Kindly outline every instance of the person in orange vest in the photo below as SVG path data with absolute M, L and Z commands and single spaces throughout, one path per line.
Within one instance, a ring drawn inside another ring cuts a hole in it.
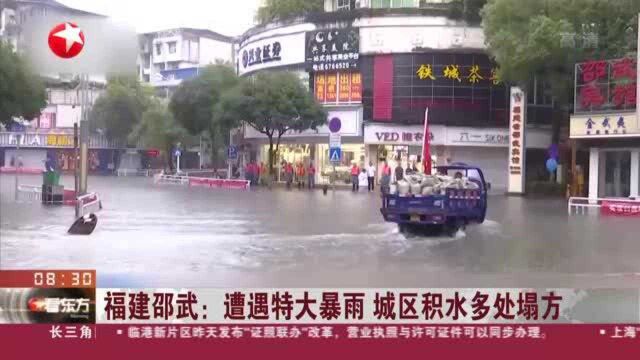
M 387 161 L 385 160 L 383 164 L 382 171 L 381 182 L 380 180 L 381 189 L 382 193 L 386 193 L 389 189 L 389 185 L 391 181 L 391 167 L 389 166 Z
M 302 162 L 297 163 L 296 173 L 297 181 L 298 188 L 303 188 L 305 187 L 305 183 L 304 179 L 305 175 L 305 170 L 304 166 Z
M 286 187 L 289 188 L 290 188 L 293 180 L 293 165 L 292 167 L 291 163 L 285 162 L 284 168 L 285 172 Z
M 350 172 L 352 181 L 352 189 L 353 193 L 358 191 L 359 183 L 358 177 L 360 172 L 360 170 L 355 161 L 352 165 Z
M 259 168 L 259 184 L 265 185 L 266 169 L 264 162 L 261 162 Z
M 312 161 L 310 161 L 307 173 L 308 175 L 308 185 L 309 189 L 313 189 L 315 186 L 315 176 L 316 170 L 314 166 Z

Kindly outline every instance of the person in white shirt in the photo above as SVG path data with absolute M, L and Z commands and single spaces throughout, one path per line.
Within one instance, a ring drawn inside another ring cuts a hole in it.
M 368 188 L 369 184 L 367 173 L 366 169 L 363 168 L 361 172 L 358 176 L 358 182 L 360 190 L 365 189 L 363 188 Z
M 367 166 L 368 187 L 368 191 L 372 191 L 374 190 L 375 178 L 376 169 L 373 165 L 372 160 L 371 162 L 370 160 L 368 168 Z

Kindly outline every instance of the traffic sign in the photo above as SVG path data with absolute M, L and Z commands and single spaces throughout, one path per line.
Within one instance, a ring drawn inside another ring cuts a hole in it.
M 180 157 L 181 155 L 181 151 L 180 149 L 176 149 L 174 153 L 175 158 L 176 157 Z
M 329 147 L 332 148 L 339 148 L 341 145 L 341 137 L 340 133 L 330 133 L 329 138 Z
M 238 152 L 237 147 L 233 146 L 229 146 L 228 148 L 227 155 L 228 159 L 231 160 L 236 160 L 238 157 Z
M 341 148 L 339 147 L 331 147 L 329 151 L 329 154 L 330 162 L 334 163 L 338 163 L 340 162 L 342 157 L 341 154 Z
M 333 117 L 329 122 L 329 128 L 331 133 L 337 133 L 340 131 L 341 127 L 341 120 L 337 117 Z

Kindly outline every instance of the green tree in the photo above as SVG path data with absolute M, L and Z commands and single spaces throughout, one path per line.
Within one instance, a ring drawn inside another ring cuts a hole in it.
M 286 19 L 292 17 L 301 16 L 316 12 L 322 11 L 324 7 L 324 0 L 267 0 L 264 5 L 259 8 L 256 15 L 256 20 L 261 24 L 265 24 L 273 21 Z
M 499 75 L 505 81 L 524 85 L 535 77 L 551 84 L 553 97 L 562 106 L 568 106 L 573 96 L 574 63 L 590 59 L 602 59 L 622 57 L 630 54 L 636 48 L 637 20 L 640 4 L 637 0 L 533 0 L 529 1 L 513 0 L 489 0 L 481 11 L 483 28 L 489 51 L 500 66 Z
M 176 122 L 172 115 L 168 110 L 166 105 L 156 99 L 152 99 L 147 109 L 142 115 L 141 120 L 133 129 L 128 138 L 130 143 L 135 143 L 140 141 L 147 147 L 152 147 L 160 149 L 163 160 L 167 166 L 172 167 L 171 160 L 171 150 L 173 145 L 178 142 L 184 142 L 188 134 L 186 130 Z
M 91 110 L 90 117 L 90 124 L 92 131 L 102 132 L 109 139 L 124 142 L 128 141 L 129 135 L 140 121 L 145 110 L 149 107 L 153 90 L 141 84 L 137 79 L 130 77 L 112 77 L 108 81 L 105 93 L 97 99 Z
M 251 78 L 242 78 L 240 83 L 232 90 L 225 94 L 217 110 L 222 121 L 232 126 L 237 126 L 242 121 L 267 137 L 269 141 L 269 173 L 273 174 L 274 159 L 279 147 L 282 136 L 289 131 L 295 131 L 299 132 L 309 129 L 314 129 L 326 123 L 326 113 L 322 106 L 317 103 L 312 95 L 295 74 L 288 72 L 262 72 Z
M 33 74 L 24 59 L 13 51 L 12 47 L 4 42 L 0 41 L 0 124 L 6 125 L 12 122 L 12 117 L 22 117 L 26 119 L 32 119 L 40 114 L 42 108 L 46 107 L 46 97 L 45 88 L 42 82 L 37 75 Z
M 212 144 L 212 155 L 215 162 L 218 156 L 218 151 L 225 143 L 229 133 L 229 126 L 216 120 L 213 110 L 218 103 L 223 92 L 237 85 L 238 79 L 232 67 L 226 64 L 218 64 L 209 66 L 201 70 L 199 75 L 195 78 L 181 83 L 172 97 L 169 104 L 169 108 L 177 122 L 192 135 L 199 135 L 206 131 Z

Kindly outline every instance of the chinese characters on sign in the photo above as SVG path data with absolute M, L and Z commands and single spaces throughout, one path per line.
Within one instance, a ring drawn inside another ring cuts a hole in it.
M 50 146 L 73 146 L 73 136 L 67 135 L 47 135 L 47 145 Z
M 490 81 L 494 85 L 499 85 L 500 81 L 497 75 L 497 69 L 492 67 L 487 78 L 483 75 L 479 65 L 473 65 L 468 68 L 466 75 L 462 74 L 462 71 L 459 65 L 451 64 L 444 67 L 442 73 L 442 77 L 448 79 L 456 80 L 461 83 L 463 78 L 471 84 L 477 84 L 486 79 Z M 437 77 L 431 64 L 420 64 L 415 72 L 419 80 L 436 80 Z
M 576 87 L 575 91 L 576 97 L 576 112 L 604 111 L 605 110 L 634 110 L 636 106 L 636 94 L 637 90 L 636 81 L 637 74 L 636 70 L 637 64 L 636 60 L 632 58 L 622 58 L 624 59 L 590 61 L 582 63 L 576 65 Z
M 339 72 L 337 73 L 316 73 L 314 77 L 314 92 L 317 101 L 321 103 L 347 103 L 360 102 L 362 98 L 361 93 L 362 89 L 360 73 L 355 73 Z
M 528 339 L 541 340 L 546 338 L 545 332 L 538 326 L 527 326 L 493 325 L 489 326 L 475 325 L 446 325 L 430 326 L 408 325 L 399 326 L 379 325 L 302 326 L 292 325 L 212 326 L 186 325 L 174 326 L 127 326 L 126 336 L 131 339 L 244 339 L 326 339 L 445 339 Z M 631 332 L 625 328 L 625 337 L 630 337 Z M 615 333 L 622 334 L 622 330 Z
M 226 323 L 287 321 L 306 323 L 311 321 L 324 322 L 408 322 L 492 321 L 501 320 L 522 322 L 527 321 L 559 320 L 563 297 L 553 290 L 538 291 L 525 289 L 503 290 L 470 289 L 466 291 L 429 289 L 369 290 L 269 290 L 243 290 L 221 291 L 211 296 L 202 296 L 199 302 L 193 291 L 169 292 L 158 292 L 139 290 L 125 291 L 110 289 L 101 295 L 103 312 L 102 319 L 107 322 L 134 322 L 138 321 L 157 322 L 173 322 L 180 319 L 183 323 L 207 322 L 207 304 L 209 308 L 209 321 Z
M 242 60 L 243 69 L 257 64 L 261 64 L 281 60 L 281 56 L 282 46 L 279 41 L 274 41 L 273 43 L 267 44 L 253 48 L 243 50 L 242 55 Z
M 525 148 L 524 144 L 525 134 L 525 108 L 526 104 L 524 92 L 518 87 L 512 87 L 510 93 L 510 138 L 508 160 L 509 158 L 509 193 L 524 193 L 524 166 Z
M 94 328 L 86 325 L 78 326 L 68 325 L 70 326 L 52 325 L 49 331 L 50 337 L 52 339 L 80 339 L 87 340 L 95 338 L 95 333 Z
M 602 201 L 601 212 L 604 214 L 614 215 L 633 216 L 640 216 L 640 201 L 633 202 L 613 201 Z
M 106 320 L 147 320 L 152 318 L 156 320 L 181 319 L 189 318 L 195 320 L 199 319 L 199 315 L 195 308 L 198 302 L 196 295 L 191 291 L 176 294 L 170 293 L 154 293 L 150 295 L 143 291 L 135 293 L 117 292 L 108 291 L 104 299 L 106 303 L 104 309 L 106 316 Z M 201 318 L 206 321 L 207 316 L 205 312 Z M 201 310 L 206 311 L 206 305 L 203 305 Z
M 338 30 L 323 30 L 312 32 L 308 32 L 306 36 L 306 61 L 310 70 L 314 71 L 349 70 L 357 69 L 359 61 L 359 34 L 357 30 L 351 29 L 342 29 Z
M 464 319 L 478 321 L 488 318 L 494 319 L 535 321 L 548 319 L 557 320 L 559 316 L 562 297 L 552 292 L 541 295 L 535 292 L 498 292 L 492 295 L 477 290 L 470 299 L 457 292 L 450 296 L 437 292 L 418 293 L 414 292 L 376 292 L 372 300 L 363 292 L 322 292 L 321 296 L 315 297 L 306 291 L 302 295 L 295 297 L 287 291 L 269 293 L 265 292 L 235 292 L 225 294 L 224 306 L 225 310 L 224 319 L 229 320 L 353 320 L 361 320 L 373 318 L 377 320 L 423 320 L 432 321 Z M 366 303 L 373 301 L 373 314 L 365 313 Z

